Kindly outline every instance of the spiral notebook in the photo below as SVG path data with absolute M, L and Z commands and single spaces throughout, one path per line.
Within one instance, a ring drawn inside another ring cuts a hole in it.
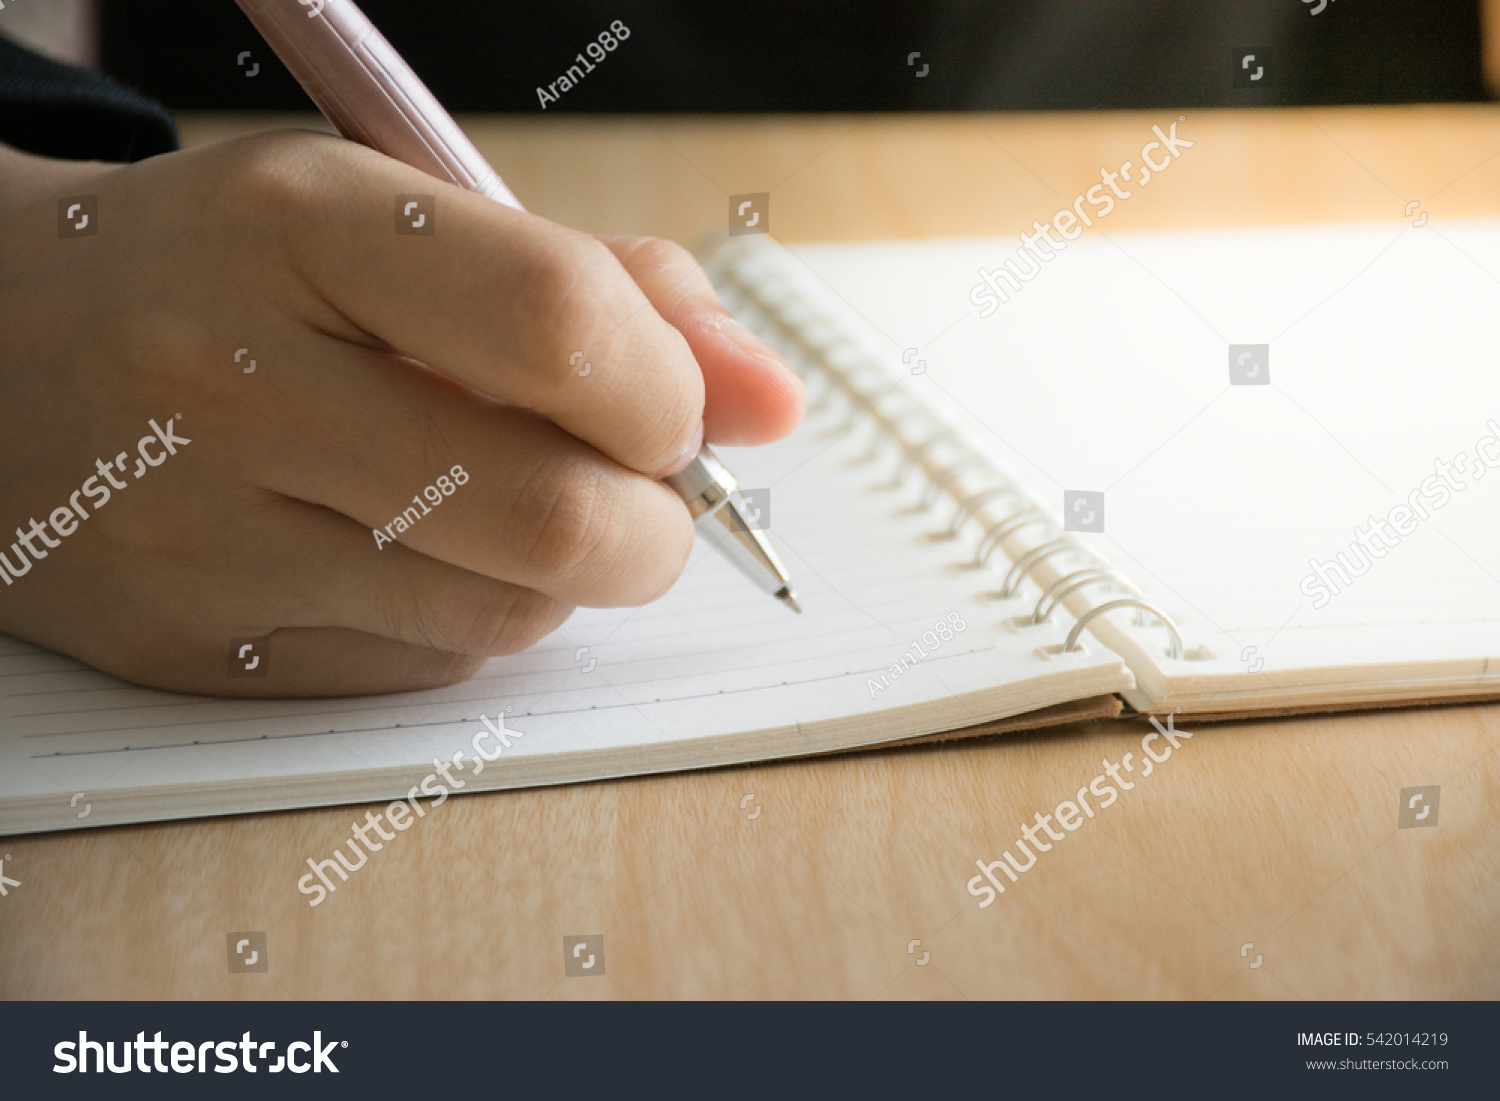
M 798 617 L 757 589 L 700 541 L 680 581 L 664 599 L 642 609 L 581 610 L 557 632 L 525 653 L 492 660 L 472 679 L 447 689 L 376 698 L 294 701 L 205 699 L 138 688 L 21 641 L 0 639 L 0 834 L 404 798 L 590 780 L 761 761 L 966 733 L 1010 730 L 1117 713 L 1133 679 L 1120 657 L 1092 645 L 1061 655 L 1068 631 L 1061 615 L 1035 636 L 1013 633 L 976 598 L 984 578 L 956 566 L 977 540 L 970 530 L 947 542 L 929 537 L 946 523 L 937 498 L 914 492 L 919 478 L 896 437 L 871 432 L 852 405 L 829 394 L 790 438 L 765 448 L 720 450 L 745 489 L 744 507 L 770 534 L 792 574 L 805 613 Z M 268 651 L 272 672 L 278 659 L 274 634 Z
M 990 241 L 782 247 L 763 237 L 740 238 L 716 250 L 709 267 L 729 307 L 787 355 L 809 384 L 810 416 L 790 439 L 766 448 L 721 451 L 793 574 L 806 614 L 792 617 L 701 545 L 674 590 L 649 608 L 581 611 L 551 638 L 446 690 L 353 700 L 227 702 L 143 690 L 19 641 L 0 640 L 0 834 L 563 783 L 792 757 L 1118 714 L 1122 699 L 1141 711 L 1211 717 L 1494 697 L 1500 688 L 1500 475 L 1482 477 L 1499 459 L 1500 376 L 1487 367 L 1496 341 L 1500 226 L 1477 222 L 1423 235 L 1395 226 L 1144 235 L 1077 240 L 987 318 L 971 297 L 980 266 L 991 272 L 1012 244 Z M 1352 544 L 1350 527 L 1412 498 L 1428 513 L 1379 556 Z M 1434 463 L 1465 451 L 1471 475 L 1441 506 L 1423 490 Z M 436 766 L 464 756 L 451 788 Z M 1235 376 L 1233 341 L 1253 349 Z
M 1122 656 L 1137 681 L 1122 697 L 1141 711 L 1212 718 L 1494 698 L 1500 694 L 1500 374 L 1492 366 L 1500 338 L 1500 221 L 1414 227 L 1409 223 L 1086 236 L 1014 279 L 995 274 L 1015 243 L 989 240 L 780 247 L 763 241 L 726 257 L 723 278 L 743 292 L 746 311 L 791 354 L 831 360 L 838 370 L 812 375 L 836 383 L 898 439 L 927 482 L 953 500 L 954 524 L 982 532 L 977 561 L 993 550 L 988 611 L 1026 637 L 1040 607 L 1060 602 L 1080 635 Z

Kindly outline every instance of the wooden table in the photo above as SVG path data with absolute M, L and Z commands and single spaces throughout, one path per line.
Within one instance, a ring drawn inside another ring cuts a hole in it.
M 0 840 L 6 875 L 23 883 L 0 901 L 0 998 L 140 998 L 1496 998 L 1500 982 L 1500 704 L 1201 726 L 1157 779 L 1058 847 L 1035 871 L 983 911 L 965 889 L 977 858 L 993 859 L 1035 810 L 1052 807 L 1141 737 L 1140 724 L 1096 723 L 975 742 L 555 789 L 457 798 L 371 858 L 365 869 L 315 910 L 294 887 L 308 856 L 329 853 L 363 809 L 344 808 Z M 791 240 L 1015 233 L 1139 148 L 1148 128 L 1179 116 L 1164 112 L 1068 115 L 674 119 L 465 119 L 477 142 L 533 211 L 586 230 L 666 235 L 693 247 L 724 228 L 729 194 L 771 191 L 773 234 Z M 1198 143 L 1189 165 L 1117 210 L 1110 228 L 1395 218 L 1415 199 L 1433 220 L 1500 213 L 1500 108 L 1445 107 L 1187 113 L 1178 133 Z M 1438 828 L 1396 829 L 1400 788 L 1441 784 Z M 268 972 L 228 974 L 226 934 L 254 930 L 268 934 Z M 602 975 L 565 978 L 563 937 L 603 934 Z M 185 119 L 188 144 L 291 120 L 214 116 Z

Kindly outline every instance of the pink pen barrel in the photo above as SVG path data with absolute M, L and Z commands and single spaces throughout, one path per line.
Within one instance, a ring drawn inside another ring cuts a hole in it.
M 352 0 L 236 0 L 243 11 L 325 115 L 344 136 L 441 179 L 520 210 L 522 206 L 423 83 Z

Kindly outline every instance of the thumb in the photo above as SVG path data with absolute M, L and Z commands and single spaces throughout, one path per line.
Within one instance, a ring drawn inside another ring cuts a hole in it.
M 601 236 L 601 240 L 614 254 L 664 320 L 682 332 L 703 373 L 705 385 L 705 442 L 726 445 L 756 445 L 770 442 L 791 433 L 803 417 L 806 396 L 800 379 L 777 353 L 725 311 L 705 274 L 690 254 L 676 243 L 653 238 Z

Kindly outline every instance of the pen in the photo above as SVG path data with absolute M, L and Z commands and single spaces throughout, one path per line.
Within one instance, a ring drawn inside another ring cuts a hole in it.
M 236 0 L 243 11 L 322 112 L 343 136 L 432 175 L 521 211 L 523 207 L 436 99 L 352 0 Z M 755 584 L 794 611 L 801 612 L 784 566 L 763 531 L 753 526 L 740 506 L 736 479 L 706 445 L 686 468 L 663 481 L 683 498 L 700 532 Z

